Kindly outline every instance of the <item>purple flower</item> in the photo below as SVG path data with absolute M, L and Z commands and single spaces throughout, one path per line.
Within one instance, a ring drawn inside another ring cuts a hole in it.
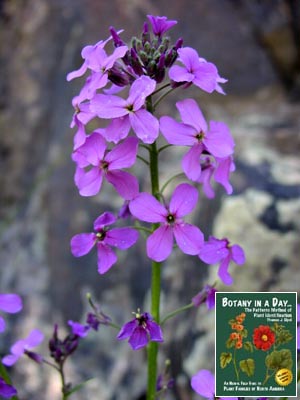
M 123 250 L 128 248 L 135 244 L 138 238 L 138 233 L 135 229 L 123 227 L 119 228 L 109 229 L 107 227 L 117 221 L 115 217 L 111 212 L 105 212 L 98 217 L 94 222 L 94 228 L 95 232 L 91 233 L 83 233 L 75 235 L 71 240 L 71 252 L 76 257 L 80 257 L 87 254 L 96 244 L 98 256 L 98 271 L 101 275 L 105 273 L 117 262 L 117 257 L 111 247 L 116 247 Z
M 199 228 L 183 221 L 182 217 L 190 213 L 196 205 L 198 200 L 198 192 L 195 188 L 188 184 L 183 183 L 177 186 L 172 195 L 168 208 L 162 204 L 153 196 L 147 193 L 141 193 L 131 201 L 129 207 L 133 216 L 143 221 L 153 223 L 161 223 L 160 227 L 155 230 L 147 239 L 147 253 L 148 257 L 158 262 L 163 261 L 168 258 L 172 251 L 173 243 L 173 234 L 179 247 L 185 254 L 194 255 L 199 254 L 201 248 L 203 244 L 203 235 Z
M 231 185 L 229 181 L 230 173 L 235 170 L 235 166 L 232 155 L 226 158 L 214 158 L 211 156 L 206 154 L 200 155 L 201 174 L 197 182 L 203 184 L 203 190 L 205 194 L 208 198 L 212 198 L 216 195 L 211 183 L 212 176 L 216 182 L 221 184 L 229 195 L 231 194 L 233 190 Z
M 183 123 L 179 123 L 170 117 L 166 116 L 160 119 L 160 128 L 168 143 L 175 145 L 180 145 L 191 146 L 191 148 L 182 160 L 182 167 L 187 177 L 193 181 L 199 181 L 202 172 L 200 160 L 201 156 L 208 153 L 217 158 L 222 159 L 229 157 L 233 154 L 234 142 L 226 124 L 222 122 L 211 121 L 209 129 L 201 111 L 194 99 L 186 99 L 175 103 L 180 114 Z
M 189 47 L 185 47 L 178 50 L 178 59 L 184 66 L 173 65 L 169 71 L 169 75 L 170 79 L 176 82 L 182 83 L 193 84 L 197 86 L 203 90 L 209 93 L 213 92 L 215 90 L 220 93 L 225 94 L 219 84 L 220 83 L 225 83 L 227 80 L 219 76 L 218 71 L 216 67 L 213 63 L 208 62 L 202 58 L 200 58 L 196 50 Z
M 128 200 L 134 197 L 138 194 L 138 182 L 136 177 L 120 169 L 130 167 L 135 163 L 136 159 L 138 144 L 138 139 L 131 137 L 126 139 L 121 143 L 115 146 L 112 150 L 108 151 L 106 141 L 99 132 L 94 132 L 87 137 L 85 143 L 74 152 L 72 158 L 77 164 L 75 176 L 75 183 L 79 190 L 79 193 L 83 196 L 92 196 L 97 194 L 101 188 L 103 179 L 104 178 L 113 185 L 116 190 L 124 199 Z M 89 170 L 86 172 L 85 168 Z
M 199 307 L 202 303 L 206 302 L 207 309 L 211 309 L 215 307 L 215 294 L 217 291 L 215 288 L 209 285 L 205 285 L 205 286 L 197 295 L 193 297 L 192 301 L 195 306 L 195 307 Z
M 43 341 L 44 337 L 43 333 L 37 329 L 31 331 L 27 338 L 19 340 L 10 348 L 11 354 L 8 355 L 2 358 L 2 363 L 7 366 L 12 366 L 24 353 L 29 355 L 33 359 L 37 362 L 41 362 L 43 358 L 39 355 L 28 350 L 39 345 Z
M 214 379 L 214 375 L 208 370 L 203 369 L 193 376 L 191 380 L 191 385 L 194 391 L 205 398 L 209 400 L 214 400 L 215 398 L 215 393 L 214 389 L 215 385 Z M 238 400 L 238 397 L 221 397 L 218 399 L 223 400 Z
M 110 125 L 106 129 L 106 139 L 116 143 L 127 136 L 131 126 L 136 135 L 145 143 L 153 143 L 159 135 L 159 124 L 157 119 L 148 111 L 144 107 L 146 98 L 155 91 L 156 81 L 146 76 L 142 76 L 133 82 L 129 91 L 129 97 L 125 100 L 117 96 L 100 94 L 96 95 L 91 101 L 90 109 L 98 115 L 98 117 L 106 119 L 114 119 Z
M 8 313 L 15 313 L 19 312 L 22 308 L 23 307 L 22 302 L 22 300 L 19 295 L 15 294 L 0 294 L 0 310 L 5 312 Z M 6 326 L 5 320 L 4 320 L 2 316 L 0 316 L 0 333 L 4 331 Z
M 224 284 L 228 285 L 232 284 L 233 280 L 228 271 L 229 264 L 232 259 L 236 264 L 241 265 L 245 263 L 245 257 L 243 249 L 238 245 L 230 245 L 229 241 L 225 238 L 220 240 L 212 236 L 210 236 L 208 241 L 204 245 L 201 250 L 199 254 L 199 258 L 204 262 L 208 264 L 214 264 L 220 262 L 219 270 L 218 273 L 220 278 Z
M 120 341 L 121 340 L 129 338 L 128 344 L 129 343 L 133 350 L 137 350 L 147 345 L 149 341 L 163 342 L 163 337 L 162 332 L 160 326 L 153 320 L 152 316 L 148 313 L 144 313 L 140 314 L 138 311 L 135 318 L 124 325 L 121 329 L 117 337 Z
M 17 390 L 11 385 L 5 382 L 3 378 L 0 377 L 0 396 L 1 396 L 6 399 L 8 399 L 16 395 L 17 394 Z
M 168 20 L 167 17 L 163 16 L 162 17 L 158 16 L 147 15 L 147 17 L 152 25 L 153 33 L 157 36 L 161 37 L 166 31 L 170 29 L 175 25 L 177 24 L 177 21 L 173 20 Z
M 82 338 L 87 336 L 90 329 L 90 326 L 88 325 L 84 325 L 78 322 L 75 322 L 69 319 L 68 324 L 71 327 L 72 331 L 73 334 Z

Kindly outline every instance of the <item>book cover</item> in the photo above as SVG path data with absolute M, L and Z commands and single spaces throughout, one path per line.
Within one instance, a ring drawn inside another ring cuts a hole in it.
M 264 292 L 216 292 L 215 335 L 216 343 L 215 354 L 216 376 L 215 389 L 216 397 L 258 397 L 262 396 L 273 397 L 297 397 L 297 292 L 280 292 L 276 293 Z

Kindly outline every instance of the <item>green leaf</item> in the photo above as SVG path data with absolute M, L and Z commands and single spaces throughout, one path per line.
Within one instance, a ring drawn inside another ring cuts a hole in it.
M 226 342 L 226 346 L 227 348 L 231 348 L 235 346 L 236 341 L 234 339 L 230 339 L 230 337 Z
M 246 338 L 248 335 L 248 330 L 247 329 L 243 329 L 240 333 L 242 338 Z
M 275 350 L 267 356 L 265 360 L 266 366 L 270 369 L 277 370 L 282 368 L 286 368 L 291 369 L 293 364 L 292 355 L 290 350 L 288 349 L 283 349 L 279 351 Z
M 276 341 L 276 345 L 280 346 L 278 345 L 284 344 L 292 340 L 293 336 L 288 329 L 284 329 L 278 332 L 277 331 Z
M 220 365 L 223 370 L 231 361 L 232 359 L 232 353 L 228 353 L 222 352 L 220 356 Z
M 253 352 L 253 344 L 249 341 L 248 341 L 244 343 L 244 346 L 243 346 L 246 351 Z
M 249 359 L 241 360 L 239 363 L 240 368 L 243 372 L 247 374 L 248 377 L 252 376 L 254 373 L 255 367 L 255 363 L 253 359 L 247 358 Z

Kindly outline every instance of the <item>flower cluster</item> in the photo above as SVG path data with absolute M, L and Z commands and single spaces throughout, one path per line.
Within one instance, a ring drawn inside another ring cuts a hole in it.
M 231 328 L 235 331 L 231 333 L 229 337 L 229 340 L 233 341 L 234 345 L 236 349 L 241 349 L 243 346 L 243 339 L 247 334 L 245 333 L 245 329 L 243 323 L 246 316 L 246 313 L 242 313 L 235 317 L 235 320 L 231 320 L 230 322 Z
M 219 275 L 225 284 L 232 284 L 232 279 L 228 273 L 229 262 L 233 260 L 242 265 L 245 259 L 242 249 L 238 245 L 230 246 L 227 239 L 219 240 L 211 237 L 205 244 L 203 233 L 197 226 L 185 222 L 183 218 L 194 210 L 198 202 L 198 186 L 202 185 L 205 194 L 209 197 L 214 197 L 212 178 L 223 186 L 229 195 L 233 191 L 229 181 L 230 172 L 234 170 L 233 154 L 234 150 L 234 141 L 226 124 L 217 120 L 207 123 L 199 106 L 194 99 L 189 98 L 175 103 L 181 118 L 180 123 L 168 116 L 162 116 L 159 120 L 155 115 L 155 109 L 160 100 L 157 96 L 167 88 L 187 87 L 194 85 L 209 93 L 214 91 L 224 93 L 220 84 L 227 81 L 220 77 L 215 65 L 200 57 L 194 48 L 184 47 L 180 37 L 173 46 L 165 33 L 178 22 L 149 15 L 140 38 L 134 37 L 130 46 L 126 45 L 120 35 L 121 31 L 110 28 L 111 35 L 108 39 L 82 49 L 83 64 L 79 69 L 68 74 L 68 80 L 86 75 L 86 80 L 78 96 L 73 99 L 75 111 L 71 126 L 77 127 L 72 158 L 76 164 L 75 183 L 81 196 L 93 196 L 99 193 L 105 180 L 112 185 L 124 202 L 123 208 L 118 212 L 119 216 L 132 215 L 135 219 L 153 224 L 156 228 L 147 238 L 147 256 L 152 260 L 159 262 L 166 260 L 173 250 L 174 240 L 183 253 L 198 256 L 205 262 L 211 263 L 221 261 Z M 153 188 L 152 193 L 140 192 L 138 178 L 130 172 L 124 170 L 135 166 L 140 146 L 153 150 L 150 145 L 155 145 L 160 133 L 168 145 L 191 147 L 182 160 L 182 169 L 190 183 L 180 183 L 167 203 L 159 187 Z M 94 233 L 77 234 L 71 241 L 71 249 L 74 256 L 79 257 L 87 254 L 95 244 L 98 254 L 98 270 L 100 274 L 106 273 L 117 260 L 117 256 L 110 247 L 126 249 L 134 245 L 138 238 L 137 232 L 133 227 L 108 229 L 107 226 L 120 221 L 110 212 L 104 212 L 94 223 Z M 116 49 L 110 54 L 106 53 L 106 47 L 112 41 Z M 98 119 L 108 121 L 105 127 L 96 128 Z M 93 119 L 92 130 L 89 123 Z M 153 30 L 150 34 L 149 23 Z

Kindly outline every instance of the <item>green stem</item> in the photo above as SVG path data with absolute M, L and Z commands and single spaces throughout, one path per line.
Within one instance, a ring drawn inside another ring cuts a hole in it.
M 239 381 L 239 373 L 236 362 L 236 349 L 234 349 L 234 351 L 233 362 L 236 375 L 237 381 Z
M 153 108 L 155 109 L 160 102 L 169 94 L 177 88 L 172 88 L 170 89 L 160 96 L 156 102 L 155 103 Z
M 161 280 L 161 263 L 153 261 L 152 264 L 151 293 L 151 314 L 156 322 L 159 323 L 160 319 L 160 302 Z M 156 396 L 157 365 L 158 343 L 156 342 L 150 342 L 148 348 L 148 372 L 147 395 L 147 400 L 155 400 Z M 150 166 L 151 188 L 152 194 L 159 200 L 159 182 L 158 159 L 158 153 L 156 143 L 155 141 L 150 147 Z M 155 230 L 158 226 L 158 224 L 153 224 L 152 229 Z M 148 104 L 149 109 L 152 111 L 151 104 Z
M 175 316 L 180 313 L 185 311 L 191 308 L 195 307 L 196 306 L 192 303 L 191 303 L 179 308 L 168 314 L 162 319 L 161 324 L 162 325 L 169 319 Z
M 161 189 L 161 193 L 163 193 L 163 192 L 170 182 L 175 179 L 180 177 L 184 177 L 184 174 L 183 173 L 179 173 L 173 176 L 165 182 Z

